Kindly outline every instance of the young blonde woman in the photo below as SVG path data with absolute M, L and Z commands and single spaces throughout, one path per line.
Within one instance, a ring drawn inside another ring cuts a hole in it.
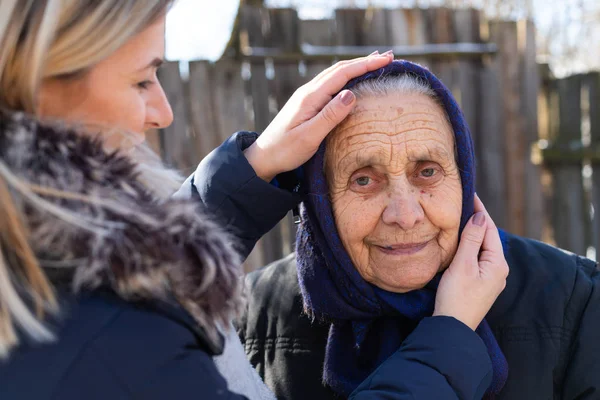
M 2 399 L 188 398 L 220 399 L 272 397 L 246 361 L 239 340 L 228 327 L 241 306 L 239 255 L 246 256 L 258 239 L 303 198 L 291 171 L 308 161 L 329 131 L 345 118 L 356 102 L 350 91 L 338 93 L 348 80 L 391 63 L 392 54 L 375 55 L 336 64 L 298 90 L 261 137 L 249 132 L 237 133 L 202 162 L 195 173 L 183 184 L 176 174 L 163 168 L 148 152 L 138 152 L 147 129 L 169 126 L 173 114 L 155 74 L 164 56 L 164 22 L 171 0 L 0 0 L 0 391 Z M 439 370 L 411 349 L 401 349 L 371 377 L 370 384 L 353 396 L 377 399 L 378 385 L 396 385 L 410 378 L 411 365 L 427 369 L 435 384 L 424 384 L 428 394 L 448 393 L 442 381 L 455 382 L 459 376 L 469 398 L 490 379 L 491 365 L 484 345 L 469 326 L 482 319 L 505 284 L 505 263 L 499 258 L 493 271 L 480 270 L 471 262 L 478 250 L 476 245 L 461 264 L 475 267 L 449 269 L 439 287 L 435 317 L 455 320 L 452 332 L 435 332 L 435 323 L 429 328 L 430 341 L 444 340 L 446 355 L 463 360 L 455 370 Z M 392 383 L 378 378 L 378 373 L 398 366 L 402 366 Z M 472 238 L 481 245 L 485 233 L 475 230 Z M 399 385 L 398 398 L 420 394 L 403 392 Z M 216 224 L 225 224 L 231 233 L 223 232 Z

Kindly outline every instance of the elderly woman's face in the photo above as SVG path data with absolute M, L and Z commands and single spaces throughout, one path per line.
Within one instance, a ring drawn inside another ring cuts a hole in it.
M 327 173 L 336 226 L 345 248 L 363 278 L 379 287 L 392 292 L 406 292 L 424 287 L 437 273 L 449 265 L 456 251 L 462 206 L 462 187 L 454 153 L 454 135 L 441 107 L 424 95 L 400 95 L 392 94 L 382 98 L 366 98 L 359 100 L 353 112 L 329 139 L 327 153 Z

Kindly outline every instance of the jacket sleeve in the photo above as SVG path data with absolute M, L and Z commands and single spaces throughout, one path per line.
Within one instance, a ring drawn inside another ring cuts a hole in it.
M 249 132 L 238 132 L 231 137 L 202 160 L 195 172 L 186 181 L 176 196 L 195 197 L 199 199 L 210 213 L 231 233 L 240 240 L 241 245 L 238 250 L 244 258 L 249 254 L 258 240 L 268 232 L 296 206 L 302 199 L 298 186 L 282 187 L 275 182 L 268 183 L 258 177 L 242 152 L 257 139 L 257 134 Z
M 595 262 L 578 257 L 579 268 L 574 287 L 565 315 L 565 321 L 567 329 L 573 331 L 573 339 L 567 353 L 569 358 L 566 364 L 565 378 L 562 387 L 563 392 L 560 398 L 564 400 L 585 400 L 598 399 L 600 394 L 600 273 Z
M 413 399 L 436 399 L 440 400 L 453 399 L 481 399 L 492 380 L 492 366 L 484 343 L 475 332 L 453 317 L 439 317 L 425 318 L 404 342 L 399 350 L 387 360 L 362 383 L 349 397 L 353 400 L 365 400 L 392 399 L 396 400 Z

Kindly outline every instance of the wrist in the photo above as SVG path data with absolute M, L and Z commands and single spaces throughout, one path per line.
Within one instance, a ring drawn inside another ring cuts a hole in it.
M 264 149 L 262 149 L 258 144 L 258 140 L 246 149 L 243 152 L 246 158 L 258 177 L 262 179 L 267 182 L 271 182 L 275 177 L 277 173 L 272 171 L 267 164 L 269 157 L 265 153 Z
M 453 313 L 434 310 L 432 317 L 450 317 L 462 323 L 474 331 L 476 330 L 479 324 L 475 324 L 471 323 L 464 318 L 460 318 L 455 315 L 453 315 Z

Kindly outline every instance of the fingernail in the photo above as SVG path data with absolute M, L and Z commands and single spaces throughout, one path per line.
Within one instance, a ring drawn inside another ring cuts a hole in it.
M 485 222 L 485 215 L 483 212 L 479 212 L 475 214 L 473 218 L 473 223 L 478 226 L 483 226 Z
M 343 104 L 346 105 L 350 105 L 354 100 L 355 96 L 353 92 L 349 90 L 345 90 L 342 94 L 341 92 L 340 98 Z
M 379 53 L 379 51 L 377 50 L 375 51 L 368 56 L 371 56 L 378 55 Z
M 393 50 L 389 50 L 384 53 L 380 55 L 382 56 L 386 56 L 393 55 Z

